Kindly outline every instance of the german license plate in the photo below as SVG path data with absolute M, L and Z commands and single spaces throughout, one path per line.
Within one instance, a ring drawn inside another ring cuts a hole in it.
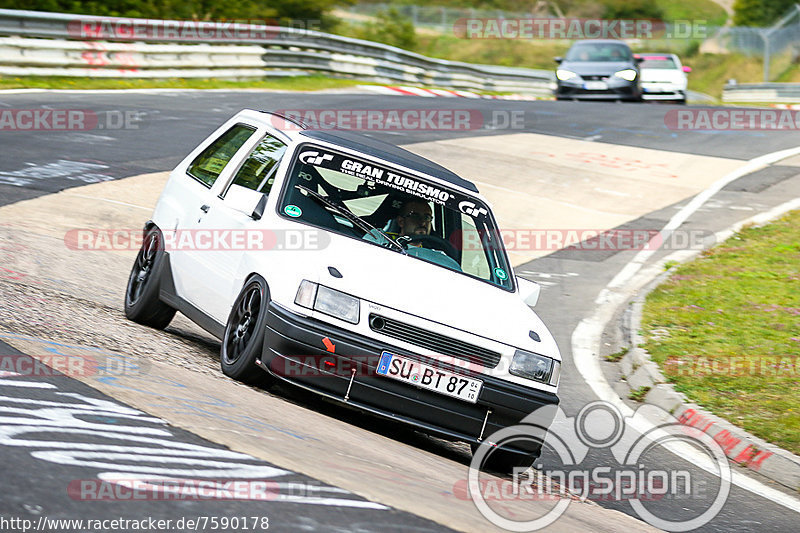
M 608 86 L 606 82 L 600 81 L 589 81 L 584 83 L 584 89 L 589 90 L 607 90 Z
M 476 403 L 483 382 L 476 379 L 469 378 L 416 361 L 387 352 L 382 352 L 376 372 L 380 375 L 415 385 L 421 388 L 433 391 L 472 403 Z

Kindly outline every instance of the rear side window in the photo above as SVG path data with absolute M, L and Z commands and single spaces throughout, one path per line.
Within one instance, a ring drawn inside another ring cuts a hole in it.
M 234 177 L 233 184 L 268 195 L 274 182 L 274 177 L 278 164 L 286 150 L 286 145 L 268 134 L 256 147 L 243 164 Z
M 236 125 L 223 134 L 203 151 L 190 165 L 187 173 L 210 188 L 214 183 L 227 164 L 255 130 L 251 127 L 243 125 Z

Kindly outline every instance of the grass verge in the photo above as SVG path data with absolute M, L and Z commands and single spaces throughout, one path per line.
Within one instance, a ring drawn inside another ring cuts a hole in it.
M 745 229 L 692 262 L 678 267 L 672 277 L 649 295 L 643 312 L 642 327 L 646 340 L 645 348 L 677 389 L 705 408 L 756 435 L 796 454 L 800 454 L 800 376 L 797 365 L 800 361 L 800 211 L 793 211 L 774 223 L 762 227 Z
M 49 89 L 129 89 L 161 88 L 184 89 L 268 89 L 294 91 L 309 91 L 336 88 L 343 88 L 368 83 L 360 80 L 331 78 L 319 75 L 306 76 L 237 80 L 231 80 L 212 78 L 205 79 L 183 78 L 151 79 L 116 78 L 66 77 L 0 77 L 0 89 L 36 88 Z

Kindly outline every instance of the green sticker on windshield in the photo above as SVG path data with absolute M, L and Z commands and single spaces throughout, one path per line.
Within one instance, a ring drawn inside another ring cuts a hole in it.
M 508 276 L 506 272 L 502 269 L 498 267 L 494 269 L 494 272 L 497 277 L 501 280 L 506 280 Z
M 302 211 L 300 207 L 291 204 L 284 206 L 284 213 L 289 216 L 292 217 L 298 217 L 302 215 Z

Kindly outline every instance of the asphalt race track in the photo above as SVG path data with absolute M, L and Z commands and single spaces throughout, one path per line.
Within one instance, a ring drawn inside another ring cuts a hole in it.
M 3 463 L 0 530 L 23 530 L 1 519 L 24 518 L 41 527 L 40 518 L 131 519 L 147 517 L 174 521 L 167 530 L 210 530 L 209 517 L 243 518 L 223 529 L 240 531 L 268 516 L 269 529 L 283 531 L 499 531 L 458 494 L 469 464 L 468 449 L 356 414 L 282 386 L 268 392 L 233 383 L 219 373 L 216 342 L 180 317 L 164 333 L 130 325 L 122 317 L 122 295 L 133 252 L 66 254 L 63 229 L 140 227 L 160 190 L 163 175 L 223 121 L 241 109 L 462 109 L 482 115 L 481 128 L 461 131 L 371 131 L 372 135 L 425 155 L 475 181 L 492 202 L 502 228 L 660 229 L 696 194 L 754 158 L 798 146 L 796 131 L 672 131 L 665 126 L 665 114 L 675 106 L 402 97 L 339 93 L 199 92 L 151 93 L 60 92 L 0 94 L 0 113 L 4 109 L 85 109 L 97 114 L 100 127 L 78 131 L 0 131 L 0 356 L 20 361 L 32 356 L 45 362 L 53 355 L 133 362 L 137 373 L 116 378 L 101 374 L 68 377 L 56 371 L 28 377 L 0 373 L 0 457 Z M 636 255 L 636 250 L 573 250 L 547 247 L 512 251 L 516 273 L 540 283 L 544 289 L 536 310 L 554 333 L 565 361 L 559 393 L 565 413 L 572 417 L 597 397 L 572 359 L 573 332 L 581 320 L 593 314 L 597 296 Z M 800 196 L 800 160 L 794 156 L 732 181 L 689 217 L 680 229 L 706 236 Z M 697 531 L 796 531 L 800 522 L 800 503 L 794 493 L 755 473 L 734 466 L 739 475 L 756 481 L 752 486 L 734 483 L 719 513 Z M 224 485 L 226 479 L 267 481 L 267 496 L 257 500 L 249 493 L 203 498 L 90 501 L 105 481 L 146 475 L 185 476 Z M 647 508 L 666 521 L 688 520 L 704 511 L 720 486 L 719 479 L 684 456 L 658 449 L 641 462 L 691 476 L 695 489 L 689 497 L 656 499 Z M 651 531 L 624 497 L 573 504 L 549 530 Z M 582 460 L 587 469 L 612 463 L 609 451 L 597 448 Z M 601 355 L 616 351 L 621 333 L 614 326 L 606 330 Z M 82 530 L 76 526 L 44 522 L 46 531 Z M 602 369 L 612 384 L 618 370 L 605 362 Z M 671 251 L 659 250 L 647 261 L 653 265 Z M 206 523 L 192 528 L 189 519 Z

